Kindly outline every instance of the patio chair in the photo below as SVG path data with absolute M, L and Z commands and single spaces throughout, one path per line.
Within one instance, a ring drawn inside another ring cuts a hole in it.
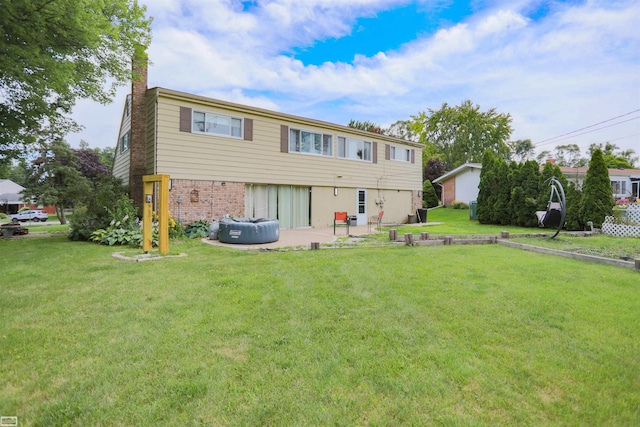
M 556 233 L 550 238 L 552 239 L 556 237 L 565 224 L 566 214 L 566 199 L 563 187 L 560 181 L 559 181 L 553 176 L 547 180 L 551 188 L 551 194 L 545 211 L 536 211 L 535 213 L 538 219 L 539 225 L 546 228 L 556 228 Z
M 370 233 L 372 224 L 376 224 L 376 230 L 377 230 L 381 227 L 381 223 L 383 216 L 384 212 L 382 209 L 377 216 L 373 216 L 369 217 L 368 222 L 368 230 Z
M 349 224 L 347 212 L 334 212 L 334 220 L 333 224 L 334 230 L 334 236 L 336 233 L 336 227 L 342 226 L 346 226 L 346 231 L 348 236 L 349 232 Z

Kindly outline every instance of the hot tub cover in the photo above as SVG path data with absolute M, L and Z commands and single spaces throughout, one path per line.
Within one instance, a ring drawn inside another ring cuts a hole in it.
M 279 223 L 277 219 L 261 218 L 223 218 L 219 224 L 218 239 L 220 242 L 237 244 L 252 244 L 269 243 L 278 241 L 279 237 Z

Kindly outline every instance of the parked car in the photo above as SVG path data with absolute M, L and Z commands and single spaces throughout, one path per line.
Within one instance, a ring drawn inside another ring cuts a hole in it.
M 21 222 L 30 221 L 36 222 L 40 221 L 44 222 L 48 220 L 48 215 L 45 211 L 41 210 L 27 210 L 10 215 L 12 222 L 16 222 L 21 221 Z

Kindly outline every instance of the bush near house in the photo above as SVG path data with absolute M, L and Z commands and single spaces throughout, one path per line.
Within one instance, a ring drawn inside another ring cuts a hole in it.
M 593 151 L 586 177 L 584 187 L 584 193 L 581 202 L 579 214 L 581 220 L 584 224 L 589 221 L 593 222 L 594 227 L 600 228 L 606 216 L 611 215 L 615 202 L 611 189 L 611 185 L 607 169 L 602 152 L 599 148 Z
M 425 180 L 423 184 L 423 208 L 431 208 L 439 206 L 439 200 L 437 196 L 435 188 L 430 180 Z
M 546 163 L 541 173 L 536 161 L 529 161 L 520 164 L 513 162 L 508 165 L 504 159 L 495 157 L 492 152 L 486 152 L 480 177 L 477 211 L 478 219 L 482 224 L 511 225 L 526 227 L 534 227 L 539 224 L 534 212 L 546 209 L 550 194 L 549 180 L 555 176 L 561 183 L 565 192 L 567 204 L 567 209 L 565 226 L 566 230 L 579 230 L 584 228 L 584 223 L 579 212 L 581 204 L 582 193 L 571 183 L 566 178 L 558 166 Z

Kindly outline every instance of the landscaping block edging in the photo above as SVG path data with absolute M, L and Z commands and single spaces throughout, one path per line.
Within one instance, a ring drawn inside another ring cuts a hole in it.
M 548 237 L 549 233 L 536 233 L 514 234 L 512 235 L 508 232 L 502 232 L 501 236 L 489 235 L 463 235 L 468 239 L 455 239 L 450 235 L 442 235 L 434 236 L 423 231 L 417 240 L 413 234 L 408 233 L 403 236 L 398 236 L 396 229 L 391 229 L 389 235 L 390 240 L 396 243 L 404 243 L 408 246 L 434 246 L 458 244 L 498 244 L 524 250 L 541 253 L 555 255 L 575 259 L 627 268 L 636 270 L 640 272 L 640 259 L 636 259 L 633 262 L 570 252 L 517 243 L 508 241 L 509 238 L 520 237 Z M 567 232 L 563 233 L 587 237 L 593 235 L 593 232 Z
M 188 255 L 185 253 L 181 253 L 177 255 L 168 255 L 164 256 L 155 254 L 142 254 L 131 256 L 132 257 L 127 256 L 122 252 L 112 252 L 112 257 L 119 260 L 133 262 L 140 262 L 160 260 L 170 258 L 176 258 L 185 257 Z
M 545 248 L 513 242 L 501 239 L 499 239 L 498 244 L 524 250 L 541 253 L 554 255 L 581 260 L 586 261 L 599 263 L 634 269 L 640 271 L 640 259 L 633 262 L 600 257 L 591 255 L 581 254 L 553 249 Z

